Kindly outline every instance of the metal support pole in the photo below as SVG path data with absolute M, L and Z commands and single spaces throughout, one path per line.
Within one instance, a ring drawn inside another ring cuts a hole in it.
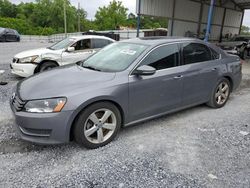
M 173 9 L 171 21 L 171 27 L 170 36 L 173 36 L 173 31 L 175 19 L 175 13 L 176 1 L 174 0 L 173 3 Z
M 66 11 L 66 0 L 64 0 L 64 25 L 65 35 L 65 39 L 67 36 L 67 24 Z
M 204 41 L 207 42 L 208 42 L 209 37 L 211 28 L 211 24 L 213 12 L 213 9 L 215 0 L 211 0 L 210 5 L 208 17 L 207 25 L 206 29 L 206 33 Z
M 140 27 L 140 23 L 141 9 L 141 0 L 137 0 L 139 1 L 138 4 L 138 8 L 137 21 L 137 35 L 135 36 L 139 37 Z
M 81 29 L 80 28 L 80 2 L 78 2 L 78 31 L 79 33 Z
M 222 42 L 223 35 L 223 31 L 225 22 L 226 13 L 227 9 L 225 7 L 224 10 L 222 22 L 221 26 L 220 35 L 219 42 Z
M 242 18 L 241 19 L 239 33 L 238 33 L 240 36 L 242 29 L 243 20 L 244 18 L 245 10 L 243 10 L 242 14 Z

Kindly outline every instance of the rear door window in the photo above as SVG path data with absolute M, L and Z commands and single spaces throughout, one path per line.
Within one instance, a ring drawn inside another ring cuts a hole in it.
M 111 43 L 111 41 L 104 39 L 92 39 L 92 48 L 102 48 Z
M 184 65 L 196 63 L 208 61 L 212 60 L 212 55 L 210 50 L 206 45 L 198 43 L 184 43 L 183 46 L 183 63 Z

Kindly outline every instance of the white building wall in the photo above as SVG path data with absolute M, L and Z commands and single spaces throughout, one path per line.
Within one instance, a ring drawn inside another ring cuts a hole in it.
M 195 2 L 191 1 L 183 0 L 176 0 L 175 13 L 175 18 L 185 20 L 198 22 L 199 21 L 200 3 Z
M 188 31 L 192 31 L 190 32 L 196 33 L 198 28 L 198 24 L 196 23 L 191 23 L 193 22 L 186 23 L 188 22 L 176 20 L 174 23 L 173 34 L 175 36 L 185 36 L 185 33 Z
M 164 17 L 172 17 L 173 9 L 173 1 L 175 0 L 141 0 L 141 14 L 153 16 Z M 138 11 L 138 0 L 137 1 L 137 13 Z
M 224 24 L 225 26 L 240 27 L 242 15 L 242 12 L 232 10 L 228 9 L 226 11 L 225 24 Z
M 213 11 L 213 15 L 212 24 L 214 24 L 221 25 L 222 23 L 224 11 L 224 8 L 218 7 L 214 7 Z M 209 5 L 204 4 L 203 9 L 202 19 L 202 23 L 207 23 L 209 10 Z

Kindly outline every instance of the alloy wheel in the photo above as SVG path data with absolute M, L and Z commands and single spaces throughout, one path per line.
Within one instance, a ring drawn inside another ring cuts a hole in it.
M 227 100 L 229 96 L 230 91 L 228 90 L 230 90 L 229 86 L 227 82 L 221 82 L 218 86 L 216 91 L 215 98 L 217 104 L 219 105 L 223 105 Z
M 111 110 L 103 108 L 104 109 L 99 109 L 92 113 L 91 113 L 87 119 L 84 124 L 84 135 L 88 141 L 94 144 L 98 144 L 102 143 L 106 141 L 112 136 L 115 131 L 117 124 L 117 120 L 115 114 Z

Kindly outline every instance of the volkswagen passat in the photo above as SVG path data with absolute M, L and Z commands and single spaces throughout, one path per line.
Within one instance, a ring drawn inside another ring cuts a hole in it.
M 105 145 L 114 139 L 121 127 L 158 117 L 168 113 L 204 103 L 213 108 L 219 108 L 225 105 L 231 92 L 239 86 L 242 76 L 240 59 L 236 56 L 229 55 L 217 47 L 199 40 L 184 38 L 140 38 L 114 43 L 104 48 L 94 55 L 77 65 L 59 68 L 36 75 L 19 82 L 11 99 L 11 106 L 15 116 L 18 130 L 23 140 L 44 144 L 64 143 L 73 140 L 88 148 L 95 148 Z

